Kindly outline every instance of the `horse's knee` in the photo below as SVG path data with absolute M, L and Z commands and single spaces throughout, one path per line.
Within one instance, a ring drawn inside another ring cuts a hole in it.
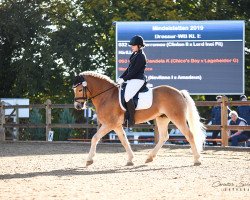
M 129 142 L 127 138 L 122 139 L 124 140 L 120 140 L 122 145 L 125 147 L 129 146 Z
M 91 142 L 97 143 L 95 142 L 98 142 L 101 138 L 102 137 L 98 134 L 96 134 L 92 137 Z
M 163 136 L 162 134 L 160 140 L 164 142 L 166 142 L 169 138 L 169 134 L 164 134 Z
M 165 141 L 167 141 L 169 138 L 169 134 L 167 133 L 165 137 Z

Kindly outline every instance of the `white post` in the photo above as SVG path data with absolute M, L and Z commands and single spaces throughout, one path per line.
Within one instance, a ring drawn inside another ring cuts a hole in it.
M 19 139 L 19 128 L 17 127 L 13 127 L 13 141 L 18 141 Z M 16 113 L 13 119 L 13 122 L 17 124 L 19 124 L 19 109 L 18 108 L 14 108 L 16 109 L 15 113 Z
M 51 101 L 48 99 L 45 104 L 46 104 L 46 141 L 48 141 L 49 132 L 51 131 L 50 124 L 51 126 Z

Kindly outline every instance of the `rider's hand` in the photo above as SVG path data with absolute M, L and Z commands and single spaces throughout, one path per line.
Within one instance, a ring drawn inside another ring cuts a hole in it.
M 124 81 L 124 79 L 120 78 L 118 78 L 117 83 L 117 84 L 121 85 Z

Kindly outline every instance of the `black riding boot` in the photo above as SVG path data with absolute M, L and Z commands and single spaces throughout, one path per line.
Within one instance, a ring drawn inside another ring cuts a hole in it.
M 128 126 L 133 126 L 135 123 L 134 117 L 135 111 L 135 106 L 133 100 L 134 99 L 130 99 L 126 104 L 127 106 L 127 110 L 129 114 Z

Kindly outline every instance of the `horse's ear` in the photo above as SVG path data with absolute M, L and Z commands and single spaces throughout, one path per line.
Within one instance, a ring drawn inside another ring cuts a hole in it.
M 73 85 L 73 87 L 75 87 L 85 81 L 83 76 L 79 75 L 77 75 L 74 80 Z

